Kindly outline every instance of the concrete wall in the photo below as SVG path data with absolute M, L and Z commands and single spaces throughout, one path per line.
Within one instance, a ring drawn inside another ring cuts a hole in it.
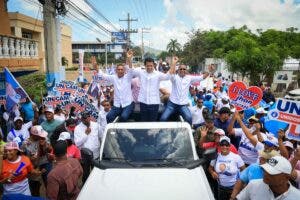
M 5 4 L 6 0 L 0 0 L 0 28 L 1 26 L 0 31 L 0 35 L 11 35 L 11 30 L 9 24 L 9 22 L 8 13 L 7 13 Z
M 32 39 L 38 41 L 38 59 L 21 59 L 23 58 L 17 59 L 0 59 L 0 66 L 10 66 L 13 71 L 18 68 L 22 67 L 29 67 L 37 69 L 43 72 L 47 71 L 46 70 L 45 63 L 45 55 L 44 34 L 43 21 L 24 15 L 20 13 L 10 13 L 4 12 L 3 4 L 3 0 L 0 0 L 0 35 L 4 35 L 5 30 L 9 30 L 9 36 L 12 27 L 13 31 L 12 35 L 21 39 L 23 31 L 31 33 L 33 37 Z M 72 62 L 72 31 L 70 27 L 64 24 L 61 24 L 61 44 L 62 44 L 61 48 L 62 56 L 65 56 L 69 62 L 69 67 Z M 4 19 L 9 22 L 6 25 L 2 20 Z

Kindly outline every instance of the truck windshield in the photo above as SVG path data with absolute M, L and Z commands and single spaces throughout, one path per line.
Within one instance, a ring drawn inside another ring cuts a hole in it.
M 108 130 L 105 140 L 104 147 L 103 155 L 102 159 L 124 159 L 130 161 L 144 162 L 147 161 L 162 160 L 166 159 L 171 160 L 178 160 L 182 159 L 187 160 L 193 160 L 193 154 L 191 141 L 189 135 L 188 129 L 184 128 L 159 128 L 157 129 L 112 129 Z

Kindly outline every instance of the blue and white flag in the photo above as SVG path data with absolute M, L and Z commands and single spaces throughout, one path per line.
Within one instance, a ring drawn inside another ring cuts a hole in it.
M 25 102 L 27 97 L 29 98 L 28 94 L 25 91 L 20 85 L 13 75 L 11 73 L 8 68 L 6 68 L 4 69 L 6 88 L 6 109 L 9 113 L 12 112 L 14 107 L 19 103 Z

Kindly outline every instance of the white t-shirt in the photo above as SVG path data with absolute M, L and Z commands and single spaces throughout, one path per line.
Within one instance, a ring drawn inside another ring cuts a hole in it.
M 24 140 L 25 140 L 29 138 L 30 134 L 29 135 L 29 130 L 28 130 L 32 125 L 32 121 L 30 121 L 25 124 L 23 124 L 20 130 L 17 130 L 13 129 L 10 131 L 9 132 L 7 136 L 7 142 L 9 142 L 13 141 L 18 137 L 19 137 L 21 134 Z
M 195 106 L 189 107 L 190 110 L 192 115 L 192 122 L 193 126 L 195 124 L 200 124 L 204 122 L 204 118 L 202 112 L 204 107 L 205 109 L 205 106 L 202 106 L 200 109 L 197 105 Z
M 238 155 L 231 152 L 229 154 L 225 156 L 220 153 L 218 155 L 217 159 L 211 161 L 210 165 L 214 167 L 214 169 L 219 176 L 219 183 L 220 185 L 225 187 L 229 187 L 233 186 L 236 182 L 237 181 L 238 173 L 240 172 L 239 168 L 243 166 L 244 166 L 244 162 L 239 155 Z
M 241 139 L 240 144 L 238 150 L 238 152 L 241 157 L 245 163 L 249 165 L 253 163 L 257 163 L 258 159 L 258 151 L 260 151 L 264 149 L 264 145 L 260 142 L 258 141 L 256 146 L 254 147 L 241 128 L 235 128 L 234 130 L 235 136 L 241 136 Z M 264 138 L 266 137 L 265 134 L 262 134 L 263 139 Z M 258 140 L 256 135 L 253 136 Z
M 268 185 L 263 182 L 263 179 L 257 179 L 251 181 L 237 196 L 237 200 L 260 200 L 264 199 L 269 200 L 296 200 L 300 199 L 300 190 L 297 189 L 290 184 L 290 186 L 288 190 L 283 194 L 275 198 L 273 193 L 269 187 Z

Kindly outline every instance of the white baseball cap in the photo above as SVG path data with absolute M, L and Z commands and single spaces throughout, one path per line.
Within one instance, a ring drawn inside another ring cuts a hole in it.
M 278 140 L 274 135 L 270 134 L 266 134 L 266 139 L 261 143 L 263 143 L 269 146 L 274 146 L 279 147 Z
M 216 129 L 214 132 L 214 133 L 219 135 L 220 136 L 225 136 L 225 133 L 223 129 Z
M 70 133 L 68 132 L 63 132 L 61 133 L 60 134 L 58 140 L 58 141 L 62 140 L 66 140 L 71 139 Z
M 264 108 L 260 107 L 257 109 L 256 108 L 256 113 L 261 114 L 267 114 L 267 112 Z
M 290 147 L 288 148 L 294 149 L 294 148 L 293 144 L 289 141 L 284 141 L 283 143 L 285 147 Z
M 14 120 L 15 123 L 17 120 L 21 120 L 23 123 L 23 118 L 19 116 L 20 117 L 15 117 Z
M 45 110 L 45 112 L 49 112 L 54 114 L 54 109 L 51 107 L 47 107 Z
M 223 141 L 228 141 L 226 142 L 231 143 L 230 138 L 226 136 L 223 136 L 221 137 L 219 142 L 221 143 Z
M 269 174 L 272 175 L 282 174 L 281 173 L 287 174 L 291 174 L 292 168 L 291 164 L 290 163 L 287 159 L 282 156 L 275 156 L 271 158 L 264 164 L 260 166 Z

